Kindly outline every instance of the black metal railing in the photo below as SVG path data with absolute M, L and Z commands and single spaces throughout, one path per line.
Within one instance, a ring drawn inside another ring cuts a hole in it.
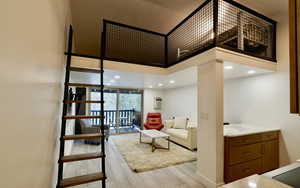
M 104 124 L 114 128 L 115 126 L 116 128 L 119 123 L 119 127 L 124 127 L 133 126 L 134 122 L 135 112 L 135 110 L 118 110 L 120 111 L 114 110 L 104 110 L 104 114 L 105 118 L 104 120 Z M 91 110 L 90 113 L 92 116 L 96 116 L 100 115 L 100 111 L 98 110 Z M 98 119 L 91 119 L 91 123 L 94 125 L 98 125 L 100 124 L 100 120 Z
M 231 0 L 207 0 L 167 34 L 163 34 L 134 27 L 106 20 L 104 20 L 104 53 L 103 57 L 109 60 L 162 67 L 168 67 L 194 56 L 214 47 L 219 47 L 245 54 L 276 62 L 276 23 L 275 21 L 236 2 Z
M 217 29 L 217 46 L 249 55 L 273 61 L 276 61 L 276 22 L 252 10 L 233 1 L 229 0 L 218 0 L 218 6 Z
M 146 30 L 106 20 L 104 20 L 104 24 L 105 42 L 105 48 L 104 55 L 106 59 L 111 60 L 141 64 L 147 64 L 147 65 L 163 67 L 165 60 L 165 35 L 159 33 Z
M 168 49 L 168 59 L 167 63 L 169 67 L 192 56 L 200 53 L 214 47 L 215 46 L 213 33 L 214 27 L 213 23 L 214 23 L 214 0 L 209 0 L 205 2 L 174 28 L 167 34 L 168 43 L 167 41 Z

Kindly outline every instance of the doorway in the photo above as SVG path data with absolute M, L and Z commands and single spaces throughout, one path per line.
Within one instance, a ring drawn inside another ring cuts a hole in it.
M 138 127 L 139 129 L 142 125 L 142 118 L 143 90 L 135 89 L 108 88 L 104 88 L 104 114 L 105 118 L 104 120 L 104 124 L 110 126 L 110 134 L 120 134 L 125 133 L 136 132 Z M 100 114 L 100 104 L 91 104 L 89 110 L 90 115 L 95 116 Z M 91 89 L 90 94 L 90 100 L 96 100 L 100 98 L 100 94 L 99 90 Z M 99 119 L 92 119 L 92 123 L 97 125 L 101 123 Z

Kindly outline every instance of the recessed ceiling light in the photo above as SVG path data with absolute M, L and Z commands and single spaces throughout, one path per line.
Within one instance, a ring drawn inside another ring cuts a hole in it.
M 160 87 L 164 85 L 161 83 L 158 84 L 159 88 Z
M 248 74 L 255 74 L 257 72 L 254 70 L 250 70 L 249 69 Z
M 228 70 L 233 69 L 233 66 L 224 66 L 224 69 Z
M 174 80 L 170 80 L 169 82 L 170 84 L 174 84 L 176 82 Z
M 151 86 L 150 84 L 149 88 L 153 88 L 152 84 Z
M 120 79 L 120 76 L 119 75 L 115 75 L 114 78 L 116 79 Z
M 110 80 L 111 83 L 115 83 L 115 80 L 111 79 L 113 80 Z

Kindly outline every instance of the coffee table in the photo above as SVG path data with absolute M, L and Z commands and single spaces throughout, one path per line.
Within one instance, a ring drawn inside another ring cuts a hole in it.
M 170 140 L 169 137 L 171 136 L 163 132 L 156 130 L 139 130 L 140 136 L 140 143 L 150 144 L 151 146 L 152 152 L 153 152 L 157 149 L 163 149 L 170 150 Z M 168 142 L 168 146 L 167 148 L 163 147 L 160 146 L 155 143 L 155 139 L 161 139 L 159 138 L 163 138 L 167 140 Z M 142 139 L 142 135 L 147 136 L 145 137 L 150 137 L 152 140 L 152 142 L 143 142 Z

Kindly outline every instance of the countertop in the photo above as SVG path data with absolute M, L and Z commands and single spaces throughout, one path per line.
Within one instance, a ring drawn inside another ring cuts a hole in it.
M 294 163 L 293 163 L 289 165 L 282 167 L 267 173 L 266 173 L 262 175 L 270 178 L 272 178 L 273 177 L 281 174 L 294 169 L 300 167 L 300 163 L 298 162 Z
M 264 176 L 257 175 L 253 175 L 234 182 L 232 183 L 221 186 L 221 188 L 291 188 L 290 186 L 280 183 L 280 182 Z
M 275 131 L 280 131 L 280 128 L 264 128 L 256 126 L 244 124 L 231 124 L 229 125 L 224 125 L 224 136 L 229 137 L 234 137 L 248 135 L 260 133 Z
M 219 188 L 270 188 L 291 188 L 291 186 L 284 184 L 276 180 L 272 179 L 272 177 L 282 174 L 286 172 L 294 169 L 300 167 L 300 163 L 298 162 L 296 162 L 291 164 L 272 171 L 261 175 L 256 175 L 250 176 L 222 186 Z

